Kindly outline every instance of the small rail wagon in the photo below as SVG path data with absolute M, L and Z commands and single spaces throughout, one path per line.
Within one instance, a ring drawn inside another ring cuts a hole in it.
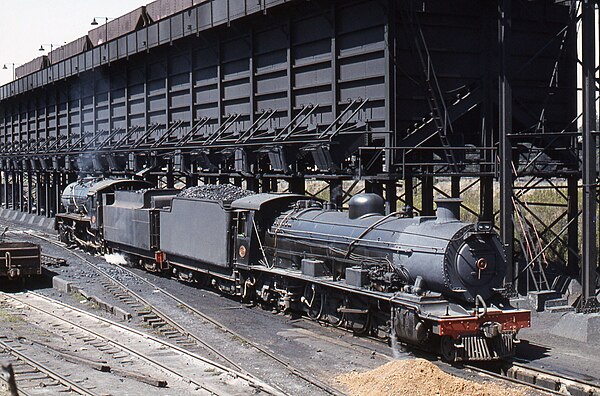
M 41 250 L 40 245 L 28 242 L 10 242 L 2 241 L 0 244 L 0 281 L 7 279 L 10 281 L 29 278 L 34 276 L 41 275 Z

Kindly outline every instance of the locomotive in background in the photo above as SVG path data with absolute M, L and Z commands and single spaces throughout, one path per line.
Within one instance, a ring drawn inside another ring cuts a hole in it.
M 167 272 L 185 280 L 213 286 L 222 292 L 285 311 L 301 311 L 311 318 L 360 333 L 383 337 L 396 337 L 402 342 L 438 352 L 447 360 L 494 360 L 514 354 L 517 331 L 530 325 L 530 311 L 514 309 L 500 293 L 506 265 L 499 237 L 488 224 L 462 223 L 458 217 L 460 201 L 439 199 L 436 217 L 404 217 L 402 213 L 384 214 L 383 199 L 375 194 L 360 194 L 350 199 L 348 211 L 341 211 L 320 200 L 294 194 L 258 194 L 231 186 L 202 186 L 180 191 L 151 189 L 144 183 L 131 180 L 89 180 L 68 185 L 63 196 L 66 213 L 56 216 L 56 227 L 63 242 L 96 249 L 122 252 L 133 262 L 153 271 Z M 87 198 L 78 202 L 73 195 Z

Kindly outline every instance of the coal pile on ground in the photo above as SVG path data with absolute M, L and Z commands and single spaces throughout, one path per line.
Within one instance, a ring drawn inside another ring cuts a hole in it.
M 429 396 L 433 395 L 446 396 L 456 395 L 467 396 L 523 396 L 526 392 L 514 387 L 508 389 L 497 383 L 489 382 L 482 383 L 457 377 L 445 372 L 429 361 L 422 359 L 410 359 L 408 360 L 395 360 L 368 372 L 360 373 L 355 372 L 344 374 L 338 377 L 337 381 L 344 386 L 350 395 L 373 396 Z
M 192 187 L 182 190 L 178 195 L 178 197 L 199 199 L 203 199 L 219 201 L 229 202 L 252 195 L 256 194 L 255 192 L 243 189 L 239 187 L 231 185 L 204 185 L 202 186 Z

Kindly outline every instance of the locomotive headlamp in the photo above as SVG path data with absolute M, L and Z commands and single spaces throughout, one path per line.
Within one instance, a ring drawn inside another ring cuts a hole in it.
M 247 254 L 247 248 L 243 245 L 241 245 L 238 250 L 238 253 L 241 258 L 245 258 L 245 257 Z

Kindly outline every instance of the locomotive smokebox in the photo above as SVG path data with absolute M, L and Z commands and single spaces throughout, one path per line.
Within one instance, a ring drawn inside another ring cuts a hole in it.
M 436 215 L 437 219 L 436 222 L 442 224 L 456 221 L 460 221 L 460 210 L 462 199 L 458 198 L 439 198 L 435 201 L 437 205 Z
M 376 194 L 372 193 L 365 193 L 356 195 L 350 199 L 349 204 L 349 215 L 348 213 L 350 219 L 356 219 L 366 215 L 373 214 L 385 215 L 385 206 L 384 201 L 382 197 Z

